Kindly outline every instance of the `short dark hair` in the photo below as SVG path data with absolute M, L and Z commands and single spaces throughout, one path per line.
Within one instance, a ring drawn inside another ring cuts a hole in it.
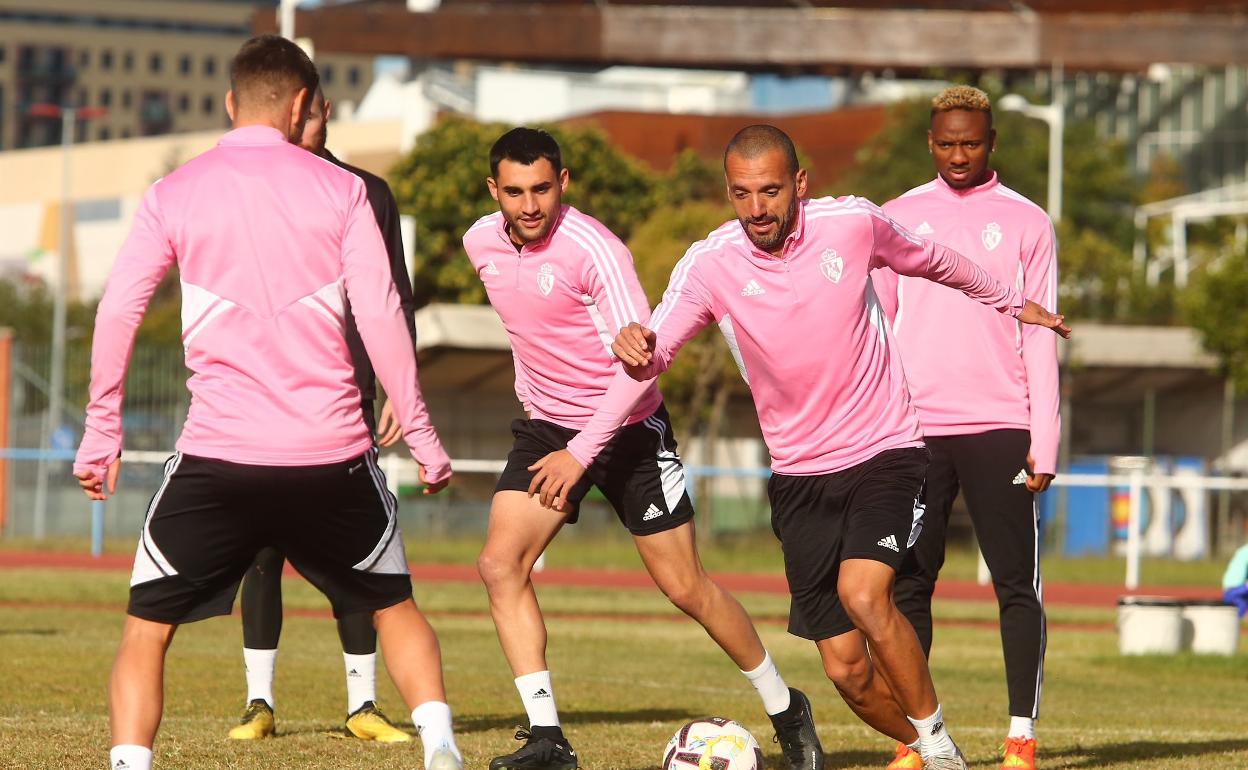
M 788 173 L 796 174 L 799 169 L 799 163 L 795 146 L 789 136 L 779 128 L 766 124 L 754 124 L 746 127 L 737 132 L 730 141 L 725 151 L 724 158 L 725 168 L 729 155 L 737 155 L 746 159 L 752 159 L 769 152 L 779 149 L 784 155 Z
M 491 174 L 496 177 L 502 160 L 508 160 L 525 165 L 531 165 L 541 158 L 548 159 L 557 174 L 563 169 L 559 145 L 549 133 L 543 130 L 524 127 L 516 127 L 503 134 L 494 144 L 490 151 L 490 162 Z
M 234 95 L 235 104 L 261 108 L 273 106 L 301 89 L 307 89 L 310 98 L 319 86 L 319 77 L 315 66 L 305 52 L 295 43 L 280 36 L 270 34 L 252 38 L 242 45 L 230 64 L 230 85 Z

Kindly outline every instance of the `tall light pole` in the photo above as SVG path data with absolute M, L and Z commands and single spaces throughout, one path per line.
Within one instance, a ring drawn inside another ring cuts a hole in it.
M 298 0 L 280 0 L 280 4 L 278 12 L 279 34 L 283 37 L 289 40 L 294 40 L 295 26 L 295 13 Z
M 1028 117 L 1041 120 L 1049 126 L 1047 210 L 1055 224 L 1061 220 L 1062 202 L 1063 140 L 1065 119 L 1063 93 L 1063 70 L 1060 63 L 1055 63 L 1052 70 L 1051 83 L 1051 102 L 1046 105 L 1033 105 L 1019 94 L 1009 94 L 1001 98 L 998 103 L 1001 109 L 1020 113 Z
M 37 539 L 42 539 L 46 533 L 47 491 L 50 465 L 46 456 L 51 449 L 53 433 L 60 427 L 64 395 L 67 302 L 69 272 L 69 248 L 72 237 L 71 151 L 77 121 L 101 117 L 108 113 L 104 108 L 94 107 L 73 108 L 49 104 L 36 104 L 27 109 L 31 116 L 53 118 L 60 117 L 62 125 L 62 168 L 60 212 L 58 224 L 58 248 L 56 285 L 53 294 L 53 321 L 50 369 L 47 398 L 48 404 L 41 444 L 42 453 L 39 462 L 34 511 L 35 515 L 32 535 Z

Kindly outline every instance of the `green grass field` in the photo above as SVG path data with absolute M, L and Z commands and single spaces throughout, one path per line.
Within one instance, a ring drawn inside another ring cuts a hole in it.
M 768 723 L 744 680 L 697 626 L 683 619 L 658 595 L 644 590 L 541 589 L 551 617 L 549 654 L 564 722 L 588 770 L 657 768 L 666 739 L 686 720 L 713 713 L 741 720 L 761 740 L 770 769 L 780 767 Z M 1248 768 L 1248 735 L 1244 713 L 1248 658 L 1121 658 L 1116 651 L 1116 635 L 1107 630 L 1078 630 L 1114 619 L 1110 610 L 1052 608 L 1042 739 L 1042 768 L 1172 768 L 1176 770 Z M 419 768 L 422 760 L 415 744 L 385 747 L 325 736 L 340 726 L 345 700 L 340 652 L 324 600 L 300 580 L 287 580 L 287 616 L 275 683 L 280 737 L 257 744 L 230 743 L 223 735 L 241 710 L 244 692 L 238 619 L 222 618 L 183 627 L 174 643 L 168 665 L 166 716 L 156 748 L 158 766 L 168 768 Z M 107 757 L 106 679 L 121 622 L 127 582 L 125 574 L 39 570 L 0 570 L 0 768 L 103 768 Z M 491 756 L 511 749 L 513 728 L 523 717 L 487 614 L 484 592 L 478 585 L 417 585 L 418 601 L 430 612 L 442 640 L 449 692 L 469 768 L 482 768 Z M 951 728 L 975 766 L 993 768 L 1005 724 L 1005 693 L 997 632 L 988 624 L 949 623 L 938 626 L 933 669 Z M 813 646 L 784 634 L 782 597 L 746 595 L 741 598 L 757 617 L 765 640 L 789 681 L 810 693 L 831 768 L 882 768 L 892 754 L 889 742 L 857 723 L 820 671 Z M 995 606 L 947 602 L 937 607 L 938 618 L 991 622 Z M 400 722 L 409 723 L 396 692 L 384 678 L 379 690 L 382 706 Z

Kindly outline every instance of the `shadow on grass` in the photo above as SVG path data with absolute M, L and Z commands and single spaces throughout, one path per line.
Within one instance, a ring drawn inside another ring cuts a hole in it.
M 64 633 L 60 630 L 54 629 L 22 629 L 0 629 L 0 636 L 55 636 Z
M 631 710 L 560 710 L 560 721 L 574 731 L 577 725 L 601 723 L 638 723 L 663 722 L 680 723 L 694 719 L 702 715 L 681 710 L 652 708 Z M 519 726 L 525 719 L 522 713 L 502 715 L 483 715 L 464 718 L 456 718 L 455 723 L 457 732 L 479 732 L 498 729 L 510 729 Z
M 1043 756 L 1050 759 L 1065 758 L 1073 761 L 1064 766 L 1070 768 L 1111 768 L 1144 760 L 1185 759 L 1204 755 L 1248 751 L 1248 739 L 1185 742 L 1137 741 L 1086 746 L 1077 745 L 1056 750 L 1041 748 Z

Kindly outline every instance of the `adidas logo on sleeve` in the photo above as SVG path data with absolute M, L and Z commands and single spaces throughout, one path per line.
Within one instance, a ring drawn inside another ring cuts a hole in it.
M 895 536 L 890 534 L 886 537 L 878 541 L 877 545 L 894 551 L 899 553 L 899 548 L 897 540 Z
M 498 275 L 501 273 L 492 259 L 487 264 L 482 270 L 482 274 L 494 275 Z

